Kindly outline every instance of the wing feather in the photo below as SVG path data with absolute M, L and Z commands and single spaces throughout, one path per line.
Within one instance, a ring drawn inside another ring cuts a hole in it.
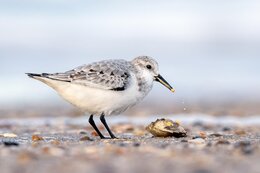
M 127 86 L 129 82 L 130 76 L 131 78 L 130 72 L 130 68 L 131 70 L 132 66 L 128 61 L 122 60 L 106 60 L 108 61 L 103 61 L 86 65 L 80 66 L 72 70 L 68 71 L 64 73 L 59 73 L 49 74 L 48 77 L 49 78 L 62 81 L 69 82 L 81 85 L 103 89 L 120 91 L 125 89 Z

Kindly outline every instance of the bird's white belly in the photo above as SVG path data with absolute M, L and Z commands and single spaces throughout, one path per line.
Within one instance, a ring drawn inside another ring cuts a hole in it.
M 105 113 L 106 115 L 115 114 L 119 114 L 124 111 L 128 108 L 134 105 L 141 100 L 146 95 L 144 95 L 138 91 L 138 87 L 136 84 L 136 80 L 127 89 L 123 91 L 119 91 L 107 90 L 89 87 L 81 85 L 69 83 L 61 83 L 52 86 L 63 98 L 72 104 L 84 111 L 93 114 L 98 114 Z

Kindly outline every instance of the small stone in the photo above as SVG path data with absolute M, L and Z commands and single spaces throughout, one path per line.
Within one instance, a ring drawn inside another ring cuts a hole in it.
M 183 143 L 187 143 L 188 141 L 189 140 L 184 139 L 180 141 Z
M 213 137 L 220 137 L 224 135 L 217 133 L 213 133 L 208 136 Z
M 207 136 L 206 132 L 199 132 L 200 137 L 204 139 L 208 137 Z
M 222 131 L 231 131 L 231 128 L 229 127 L 224 127 L 223 126 Z
M 200 137 L 202 136 L 197 135 L 193 136 L 192 139 L 202 138 Z
M 91 139 L 91 138 L 87 136 L 84 136 L 80 138 L 80 141 L 93 141 L 93 139 Z
M 14 141 L 5 141 L 3 142 L 5 146 L 9 147 L 14 146 L 19 146 L 19 143 Z
M 141 144 L 137 142 L 136 142 L 134 143 L 133 144 L 134 147 L 139 147 Z
M 85 131 L 80 131 L 79 134 L 86 135 L 88 133 Z
M 42 137 L 38 135 L 32 135 L 32 141 L 39 141 L 44 140 L 43 137 Z
M 12 133 L 5 133 L 1 136 L 8 138 L 16 138 L 18 136 L 16 134 Z
M 221 140 L 220 140 L 216 142 L 216 145 L 229 145 L 231 143 L 227 140 L 223 140 L 225 139 Z

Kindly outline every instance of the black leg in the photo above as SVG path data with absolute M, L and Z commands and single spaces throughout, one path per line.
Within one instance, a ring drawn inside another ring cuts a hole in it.
M 105 116 L 102 112 L 102 116 L 101 114 L 100 119 L 103 124 L 107 130 L 112 139 L 118 138 L 112 133 L 112 132 L 107 124 L 105 118 Z
M 99 130 L 96 125 L 93 119 L 93 115 L 90 115 L 89 120 L 89 122 L 91 125 L 95 130 L 97 132 L 101 139 L 106 139 L 103 135 Z

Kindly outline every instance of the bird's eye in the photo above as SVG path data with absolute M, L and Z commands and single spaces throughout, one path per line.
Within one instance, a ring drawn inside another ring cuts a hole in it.
M 147 65 L 146 67 L 147 69 L 151 69 L 153 67 L 151 65 Z

